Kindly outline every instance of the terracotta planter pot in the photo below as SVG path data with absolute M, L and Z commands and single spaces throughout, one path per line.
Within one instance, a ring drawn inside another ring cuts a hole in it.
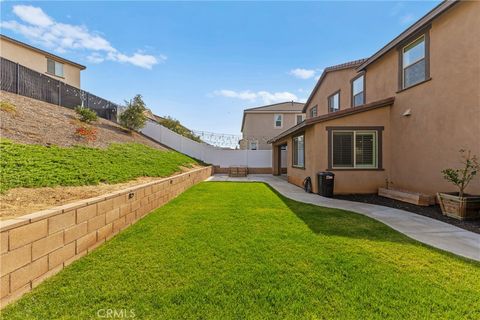
M 447 216 L 455 218 L 461 220 L 471 220 L 480 219 L 480 196 L 475 196 L 465 195 L 459 198 L 458 193 L 437 193 L 437 198 L 441 208 L 443 214 Z

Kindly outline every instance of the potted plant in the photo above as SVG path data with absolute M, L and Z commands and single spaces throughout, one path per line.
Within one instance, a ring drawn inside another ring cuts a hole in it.
M 480 165 L 476 156 L 472 156 L 470 151 L 460 150 L 460 152 L 462 159 L 463 168 L 457 169 L 448 168 L 441 171 L 445 179 L 458 187 L 459 192 L 447 193 L 437 193 L 437 198 L 440 204 L 442 212 L 445 215 L 462 220 L 470 220 L 480 218 L 480 196 L 476 196 L 467 194 L 464 191 L 480 169 Z

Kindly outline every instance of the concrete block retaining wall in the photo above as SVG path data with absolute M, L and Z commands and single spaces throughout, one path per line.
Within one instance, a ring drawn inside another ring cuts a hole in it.
M 89 253 L 119 232 L 131 225 L 153 210 L 163 205 L 193 185 L 204 180 L 212 175 L 212 167 L 205 167 L 171 177 L 133 187 L 113 193 L 34 213 L 8 220 L 0 221 L 0 252 L 1 268 L 0 307 L 2 308 L 31 290 L 47 278 L 57 273 L 74 261 Z

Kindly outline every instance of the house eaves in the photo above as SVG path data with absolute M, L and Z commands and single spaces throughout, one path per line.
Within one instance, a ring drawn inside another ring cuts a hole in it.
M 78 68 L 81 70 L 85 70 L 86 68 L 87 67 L 67 59 L 61 57 L 51 53 L 38 48 L 32 46 L 25 43 L 9 37 L 2 34 L 0 34 L 1 39 L 18 45 L 24 47 L 28 49 L 44 55 L 49 58 L 51 58 L 59 62 L 69 64 Z
M 365 112 L 379 108 L 393 105 L 395 100 L 394 96 L 389 98 L 383 99 L 356 107 L 354 107 L 323 115 L 308 119 L 297 125 L 283 132 L 277 136 L 266 142 L 270 143 L 274 143 L 290 135 L 298 132 L 305 128 L 317 123 L 329 121 L 334 119 L 346 117 L 352 115 L 359 113 Z
M 265 109 L 270 108 L 276 106 L 287 104 L 291 104 L 293 108 L 293 105 L 302 105 L 304 104 L 300 102 L 290 101 L 286 101 L 284 102 L 283 102 L 272 104 L 256 107 L 246 109 L 243 111 L 251 111 Z
M 288 102 L 283 102 L 257 107 L 246 109 L 244 109 L 242 120 L 241 131 L 242 133 L 244 128 L 245 122 L 245 115 L 248 113 L 255 113 L 262 114 L 273 113 L 271 114 L 278 113 L 303 113 L 303 111 L 301 110 L 287 110 L 267 109 L 269 108 L 286 104 L 291 104 L 293 108 L 294 105 L 299 106 L 304 105 L 303 103 L 291 101 L 286 101 Z
M 337 71 L 346 69 L 355 68 L 363 63 L 368 59 L 360 59 L 352 61 L 332 66 L 325 68 L 316 84 L 314 88 L 311 92 L 308 99 L 307 100 L 301 113 L 305 113 L 307 107 L 313 98 L 314 95 L 320 86 L 326 76 L 329 72 Z
M 362 71 L 369 65 L 384 55 L 391 50 L 395 48 L 405 40 L 416 33 L 420 31 L 430 23 L 436 18 L 459 2 L 458 0 L 447 0 L 442 2 L 425 15 L 395 38 L 365 61 L 357 67 L 357 71 Z

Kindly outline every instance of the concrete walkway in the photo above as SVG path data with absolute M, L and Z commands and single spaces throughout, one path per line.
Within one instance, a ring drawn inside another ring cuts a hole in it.
M 232 178 L 225 175 L 216 175 L 209 178 L 208 181 L 257 181 L 267 183 L 284 196 L 297 201 L 328 207 L 342 209 L 356 212 L 367 216 L 377 220 L 406 235 L 414 239 L 429 245 L 461 256 L 480 261 L 480 235 L 437 220 L 426 217 L 402 210 L 376 205 L 327 198 L 314 194 L 307 193 L 297 186 L 288 183 L 284 177 L 278 177 L 270 175 L 262 175 L 250 175 L 245 178 Z

